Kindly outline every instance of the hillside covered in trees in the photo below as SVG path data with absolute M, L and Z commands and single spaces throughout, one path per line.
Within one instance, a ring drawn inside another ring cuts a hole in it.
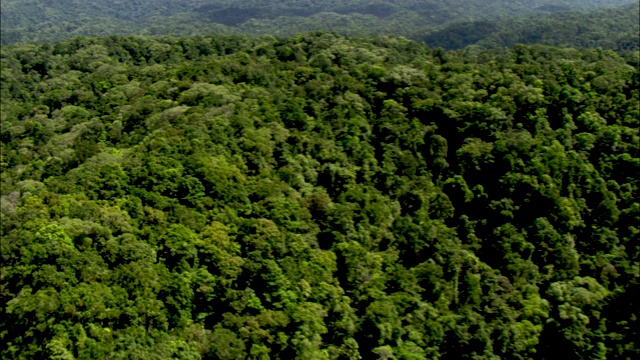
M 444 51 L 398 37 L 346 38 L 333 34 L 313 33 L 288 38 L 223 36 L 153 38 L 137 36 L 80 37 L 54 44 L 16 44 L 0 48 L 1 200 L 0 352 L 5 359 L 518 359 L 541 358 L 584 359 L 639 358 L 640 128 L 638 70 L 613 51 L 518 45 L 511 49 Z
M 448 49 L 458 49 L 473 45 L 484 48 L 511 47 L 517 44 L 539 44 L 556 46 L 601 48 L 610 49 L 620 52 L 638 51 L 640 39 L 640 3 L 636 2 L 628 5 L 585 13 L 569 12 L 557 12 L 542 16 L 538 15 L 519 18 L 509 18 L 505 19 L 455 23 L 430 34 L 422 39 L 430 46 Z
M 332 31 L 345 35 L 389 35 L 404 36 L 419 41 L 428 36 L 443 35 L 444 47 L 451 47 L 451 32 L 460 35 L 460 27 L 473 29 L 462 42 L 470 44 L 478 41 L 477 34 L 487 35 L 487 29 L 472 22 L 490 22 L 492 27 L 503 29 L 501 21 L 524 16 L 533 16 L 544 20 L 536 27 L 537 31 L 552 31 L 544 36 L 556 40 L 552 45 L 564 44 L 583 45 L 574 35 L 576 23 L 587 28 L 588 36 L 598 39 L 596 46 L 617 50 L 617 36 L 607 24 L 619 24 L 618 13 L 598 13 L 592 17 L 582 18 L 584 12 L 630 4 L 637 4 L 638 0 L 537 0 L 525 1 L 503 0 L 339 0 L 283 0 L 256 1 L 242 0 L 82 0 L 4 0 L 0 3 L 2 44 L 31 41 L 50 42 L 68 39 L 75 36 L 127 34 L 148 35 L 192 35 L 230 34 L 290 36 L 311 31 Z M 520 29 L 523 20 L 510 24 L 519 28 L 518 33 L 491 40 L 494 45 L 510 44 L 515 41 L 530 42 L 534 35 L 529 33 L 530 29 Z M 570 12 L 571 23 L 565 25 L 556 17 L 545 17 L 560 12 Z M 636 29 L 631 42 L 638 37 L 637 22 L 624 29 L 623 34 Z M 626 24 L 627 14 L 621 14 Z

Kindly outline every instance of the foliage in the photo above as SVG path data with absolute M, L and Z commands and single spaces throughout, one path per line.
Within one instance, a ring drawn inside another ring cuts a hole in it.
M 619 52 L 630 52 L 639 50 L 640 19 L 639 20 L 640 6 L 637 2 L 628 5 L 586 13 L 564 12 L 558 12 L 543 16 L 538 15 L 520 18 L 514 18 L 495 21 L 488 20 L 456 23 L 430 34 L 422 39 L 430 46 L 437 46 L 449 49 L 463 48 L 472 45 L 484 48 L 511 47 L 518 43 L 525 44 L 540 44 L 558 46 L 585 47 L 610 49 Z
M 566 17 L 554 17 L 531 29 L 523 28 L 521 22 L 508 23 L 500 29 L 512 30 L 512 25 L 519 29 L 518 33 L 499 32 L 487 45 L 496 45 L 524 42 L 539 34 L 553 45 L 569 43 L 574 46 L 593 45 L 613 49 L 637 48 L 637 30 L 619 38 L 611 32 L 611 28 L 621 26 L 616 19 L 622 17 L 627 22 L 628 13 L 598 13 L 586 20 L 580 13 L 637 2 L 633 0 L 531 0 L 526 2 L 509 0 L 419 0 L 321 0 L 250 1 L 246 0 L 137 0 L 133 1 L 111 0 L 55 0 L 2 0 L 1 37 L 3 45 L 19 42 L 54 42 L 78 36 L 97 36 L 135 34 L 142 35 L 179 35 L 186 36 L 228 33 L 256 36 L 263 35 L 290 36 L 311 31 L 332 31 L 345 35 L 398 35 L 422 41 L 426 35 L 428 42 L 443 43 L 448 49 L 460 42 L 468 44 L 476 42 L 478 34 L 487 34 L 474 23 L 467 25 L 457 23 L 473 21 L 488 21 L 495 27 L 494 20 L 525 16 L 554 14 L 560 12 L 578 12 L 570 16 L 570 24 L 562 24 Z M 576 40 L 572 35 L 586 26 L 590 41 Z M 460 34 L 460 25 L 465 36 L 462 40 L 450 38 Z M 599 19 L 603 14 L 608 25 L 601 25 Z M 632 29 L 622 27 L 625 34 Z M 630 26 L 637 29 L 637 21 Z M 446 27 L 454 23 L 453 30 Z M 548 36 L 548 29 L 554 35 Z
M 3 358 L 117 359 L 313 359 L 618 358 L 638 358 L 639 201 L 640 147 L 637 70 L 612 51 L 517 45 L 513 49 L 442 51 L 398 37 L 348 38 L 323 32 L 287 38 L 231 36 L 149 38 L 140 36 L 80 37 L 54 44 L 16 44 L 1 48 L 1 222 L 0 343 Z

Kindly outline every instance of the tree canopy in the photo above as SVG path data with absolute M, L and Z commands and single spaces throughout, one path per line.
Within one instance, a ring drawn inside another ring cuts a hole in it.
M 452 45 L 476 43 L 480 34 L 488 35 L 486 23 L 498 33 L 487 44 L 494 45 L 535 42 L 538 37 L 548 45 L 597 46 L 617 50 L 629 50 L 630 44 L 637 44 L 637 21 L 629 21 L 627 10 L 596 13 L 585 17 L 584 12 L 630 4 L 637 4 L 637 0 L 533 0 L 525 1 L 503 0 L 339 0 L 280 0 L 276 1 L 222 0 L 84 0 L 3 0 L 1 6 L 1 34 L 2 44 L 21 42 L 54 42 L 78 36 L 100 36 L 134 34 L 141 35 L 181 35 L 186 36 L 228 33 L 255 36 L 265 35 L 290 36 L 311 31 L 332 31 L 345 35 L 389 35 L 404 36 L 415 40 L 441 43 L 449 49 Z M 533 16 L 536 24 L 531 30 L 522 26 L 523 20 L 508 20 L 524 16 Z M 615 33 L 612 29 L 622 27 L 622 31 Z M 518 30 L 514 33 L 508 32 L 513 28 Z M 558 18 L 557 13 L 566 14 Z
M 640 3 L 636 2 L 628 5 L 585 13 L 570 12 L 562 11 L 541 16 L 535 15 L 525 17 L 496 20 L 488 20 L 456 23 L 429 34 L 422 39 L 430 46 L 457 49 L 473 45 L 485 48 L 511 47 L 517 44 L 540 44 L 557 46 L 602 48 L 614 50 L 621 53 L 639 51 L 640 17 Z
M 95 359 L 422 359 L 637 358 L 640 233 L 640 129 L 638 69 L 610 50 L 518 45 L 510 49 L 445 51 L 398 37 L 348 38 L 329 33 L 311 33 L 287 38 L 226 36 L 153 38 L 140 36 L 79 37 L 54 44 L 16 44 L 0 48 L 1 204 L 0 350 L 3 358 Z

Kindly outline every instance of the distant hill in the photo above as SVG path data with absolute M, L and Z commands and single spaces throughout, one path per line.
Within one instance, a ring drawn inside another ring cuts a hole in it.
M 343 1 L 295 0 L 278 1 L 218 0 L 132 0 L 128 1 L 120 0 L 3 0 L 1 4 L 1 18 L 2 44 L 28 41 L 53 42 L 81 35 L 139 34 L 148 35 L 204 35 L 214 33 L 225 33 L 289 35 L 316 30 L 331 31 L 353 35 L 394 34 L 416 39 L 450 24 L 501 19 L 508 19 L 513 17 L 554 13 L 561 11 L 583 12 L 630 3 L 630 0 L 561 0 L 557 1 L 543 0 L 527 1 L 451 0 L 445 2 L 441 0 L 347 0 Z
M 429 45 L 449 49 L 463 48 L 470 45 L 475 45 L 485 48 L 512 46 L 518 43 L 527 44 L 541 44 L 557 46 L 590 47 L 599 47 L 623 52 L 639 50 L 638 35 L 640 31 L 639 18 L 640 6 L 637 2 L 614 8 L 597 10 L 589 13 L 565 12 L 557 12 L 543 16 L 531 16 L 491 21 L 486 20 L 480 21 L 465 22 L 452 24 L 441 30 L 433 33 L 422 39 Z

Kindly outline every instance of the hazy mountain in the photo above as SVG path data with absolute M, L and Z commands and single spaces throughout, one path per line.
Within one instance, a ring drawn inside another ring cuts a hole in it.
M 23 41 L 55 41 L 80 35 L 138 34 L 201 35 L 213 33 L 240 33 L 252 35 L 267 34 L 286 35 L 315 30 L 334 31 L 345 34 L 392 34 L 418 38 L 452 23 L 514 17 L 535 14 L 546 14 L 561 11 L 586 11 L 629 3 L 629 0 L 593 0 L 587 1 L 569 0 L 551 1 L 547 0 L 527 1 L 449 0 L 401 0 L 395 1 L 373 0 L 322 1 L 312 0 L 267 1 L 229 0 L 181 0 L 177 1 L 159 0 L 111 0 L 91 1 L 69 0 L 3 0 L 1 4 L 1 16 L 2 44 Z
M 471 45 L 476 45 L 487 48 L 491 47 L 512 46 L 518 43 L 529 44 L 541 44 L 559 46 L 566 46 L 599 47 L 621 51 L 630 51 L 638 49 L 638 34 L 640 30 L 639 18 L 640 6 L 638 2 L 614 8 L 597 10 L 589 13 L 567 12 L 558 12 L 542 16 L 532 16 L 490 21 L 486 20 L 480 21 L 464 22 L 452 24 L 439 31 L 434 32 L 422 39 L 429 45 L 443 47 L 449 49 L 461 48 Z

